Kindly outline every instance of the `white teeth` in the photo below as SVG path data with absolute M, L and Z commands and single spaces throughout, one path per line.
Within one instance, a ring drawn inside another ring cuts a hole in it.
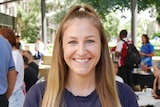
M 75 61 L 80 62 L 86 62 L 90 59 L 85 59 L 81 60 L 79 59 L 75 59 Z

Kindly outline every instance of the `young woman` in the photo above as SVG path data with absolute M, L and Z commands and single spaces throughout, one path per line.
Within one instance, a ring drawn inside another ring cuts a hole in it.
M 113 64 L 110 58 L 108 44 L 104 29 L 97 14 L 92 7 L 88 6 L 75 6 L 69 11 L 62 21 L 57 32 L 54 46 L 52 63 L 50 72 L 49 72 L 47 81 L 36 85 L 31 88 L 27 94 L 24 105 L 24 107 L 40 107 L 38 106 L 45 107 L 138 107 L 135 94 L 129 87 L 124 84 L 117 82 L 115 82 L 115 76 L 113 68 Z
M 142 58 L 142 69 L 147 72 L 150 72 L 150 68 L 152 65 L 152 56 L 156 55 L 155 54 L 154 46 L 149 42 L 149 38 L 147 34 L 142 34 L 142 45 L 140 49 L 140 54 Z

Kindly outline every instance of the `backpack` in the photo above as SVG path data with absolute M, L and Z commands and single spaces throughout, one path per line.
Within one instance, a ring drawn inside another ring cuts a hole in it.
M 126 57 L 124 63 L 125 66 L 129 68 L 138 68 L 140 66 L 141 62 L 141 57 L 138 50 L 137 49 L 133 44 L 128 44 L 126 41 L 122 40 L 123 41 L 127 44 L 127 48 L 126 46 L 127 50 L 127 52 Z

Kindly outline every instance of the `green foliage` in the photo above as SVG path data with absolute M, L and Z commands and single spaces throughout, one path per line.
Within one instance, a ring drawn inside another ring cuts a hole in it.
M 155 49 L 156 56 L 160 56 L 160 49 Z
M 95 8 L 99 14 L 102 19 L 105 19 L 105 17 L 109 12 L 119 10 L 124 11 L 126 9 L 131 9 L 131 1 L 133 0 L 81 0 L 81 2 L 83 2 L 87 4 L 89 4 Z M 160 13 L 160 0 L 137 0 L 138 4 L 138 10 L 139 12 L 147 9 L 147 8 L 155 6 L 155 7 L 157 11 L 157 13 Z
M 130 3 L 127 3 L 131 1 L 129 0 L 81 0 L 81 2 L 88 4 L 94 7 L 97 11 L 102 19 L 103 20 L 104 19 L 105 21 L 105 16 L 112 11 L 116 11 L 118 9 L 123 11 L 124 9 L 124 8 L 128 7 L 129 9 Z
M 159 25 L 160 25 L 160 14 L 159 14 L 156 19 Z
M 54 0 L 49 2 L 51 2 L 51 3 L 46 4 L 46 12 L 48 13 L 53 11 L 57 14 L 51 15 L 53 16 L 48 17 L 48 21 L 49 23 L 58 24 L 60 23 L 66 13 L 67 10 L 72 6 L 76 4 L 80 4 L 85 3 L 83 4 L 88 4 L 94 7 L 99 14 L 101 18 L 105 28 L 107 28 L 107 34 L 109 37 L 113 35 L 116 36 L 118 35 L 118 31 L 119 23 L 118 19 L 114 16 L 110 16 L 109 12 L 114 12 L 117 10 L 121 10 L 122 12 L 126 9 L 130 9 L 131 7 L 131 0 L 62 0 Z M 27 11 L 22 8 L 22 5 L 18 10 L 18 15 L 21 16 L 21 21 L 24 23 L 21 25 L 22 35 L 22 39 L 25 40 L 30 43 L 33 43 L 37 37 L 39 33 L 40 29 L 39 23 L 41 23 L 40 20 L 40 16 L 41 0 L 32 0 L 28 5 Z M 160 13 L 160 1 L 158 0 L 137 0 L 138 2 L 138 11 L 144 10 L 148 8 L 149 7 L 155 6 L 157 13 Z M 160 16 L 159 17 L 158 15 L 157 20 L 160 24 Z M 129 25 L 126 25 L 127 29 Z
M 157 37 L 159 37 L 160 39 L 160 32 L 155 32 L 152 37 L 152 38 Z
M 63 0 L 65 1 L 60 0 L 56 0 L 56 2 L 54 1 L 50 2 L 52 3 L 46 4 L 46 6 L 48 10 L 48 14 L 50 11 L 54 11 L 56 13 L 50 17 L 49 16 L 49 20 L 52 22 L 50 23 L 59 24 L 64 17 L 66 13 L 69 9 L 70 8 L 75 5 L 80 3 L 80 1 L 78 0 Z
M 31 2 L 29 2 L 28 7 L 27 9 L 22 8 L 21 4 L 18 8 L 18 14 L 21 16 L 20 19 L 22 23 L 21 24 L 21 31 L 22 39 L 26 41 L 28 43 L 33 43 L 35 42 L 37 37 L 39 33 L 39 28 L 40 30 L 39 26 L 40 12 L 40 0 L 35 0 Z
M 51 19 L 53 23 L 59 24 L 62 20 L 64 17 L 66 13 L 66 9 L 65 9 L 61 10 L 61 11 L 56 13 L 52 19 Z
M 120 23 L 118 17 L 117 19 L 116 13 L 111 13 L 106 16 L 106 21 L 104 21 L 102 22 L 104 27 L 106 30 L 105 30 L 108 38 L 110 41 L 111 35 L 113 37 L 117 37 L 119 33 L 118 31 L 119 23 Z

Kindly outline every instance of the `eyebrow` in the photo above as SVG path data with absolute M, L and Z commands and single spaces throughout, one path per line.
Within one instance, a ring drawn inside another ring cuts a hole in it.
M 85 38 L 96 37 L 95 35 L 94 35 L 90 35 Z
M 90 35 L 84 38 L 96 37 L 95 35 Z M 72 36 L 68 37 L 71 38 L 76 39 L 78 37 Z

